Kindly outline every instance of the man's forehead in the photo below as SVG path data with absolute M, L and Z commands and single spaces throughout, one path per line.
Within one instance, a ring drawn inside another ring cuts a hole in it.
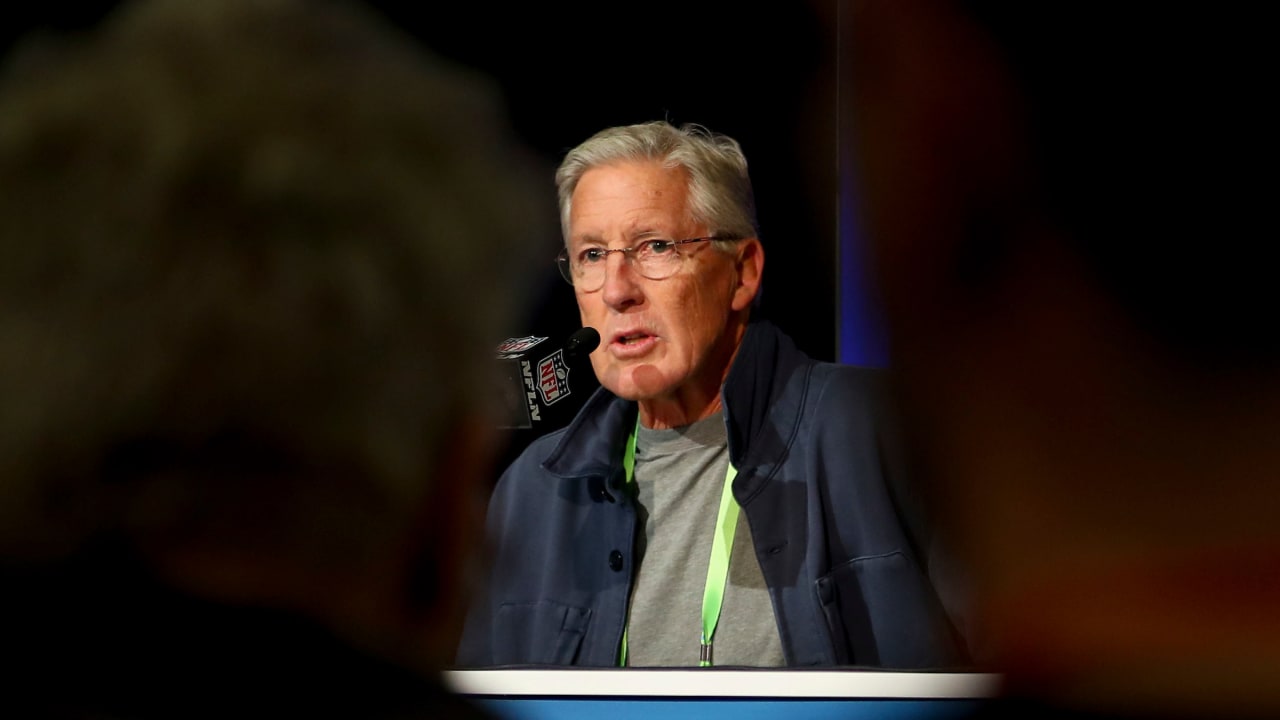
M 665 167 L 656 162 L 625 161 L 592 167 L 584 172 L 573 190 L 573 205 L 575 213 L 580 205 L 606 205 L 612 203 L 627 205 L 666 207 L 683 204 L 687 201 L 688 177 L 683 169 Z
M 672 221 L 661 223 L 634 223 L 610 229 L 600 230 L 571 231 L 571 242 L 582 244 L 607 244 L 612 241 L 632 242 L 655 238 L 670 239 L 681 239 L 688 232 L 683 229 L 689 223 Z
M 575 190 L 570 215 L 570 241 L 577 243 L 627 242 L 653 237 L 672 237 L 689 233 L 695 225 L 689 215 L 685 179 L 682 173 L 675 173 L 654 163 L 631 163 L 612 164 L 589 170 Z

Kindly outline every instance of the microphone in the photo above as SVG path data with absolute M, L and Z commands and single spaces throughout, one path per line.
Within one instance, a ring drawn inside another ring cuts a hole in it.
M 593 328 L 588 326 L 580 329 L 571 334 L 564 344 L 564 351 L 567 357 L 575 357 L 588 354 L 593 351 L 599 346 L 601 339 L 599 332 Z
M 499 365 L 499 428 L 529 430 L 538 427 L 552 429 L 566 421 L 577 408 L 563 402 L 575 389 L 584 390 L 583 380 L 576 379 L 584 373 L 577 367 L 600 343 L 600 334 L 592 327 L 583 327 L 570 335 L 560 347 L 550 351 L 543 344 L 549 337 L 530 336 L 509 338 L 498 344 L 495 355 Z M 594 374 L 587 372 L 586 376 L 594 382 Z

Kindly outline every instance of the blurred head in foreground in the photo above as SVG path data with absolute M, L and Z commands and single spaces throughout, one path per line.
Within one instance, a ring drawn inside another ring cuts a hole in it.
M 283 680 L 251 677 L 284 647 L 270 634 L 286 624 L 311 624 L 370 654 L 413 668 L 435 668 L 451 655 L 468 554 L 476 544 L 494 424 L 483 399 L 491 348 L 522 291 L 515 275 L 541 233 L 553 248 L 556 221 L 530 183 L 547 173 L 513 138 L 495 88 L 484 78 L 435 58 L 364 9 L 324 1 L 127 2 L 90 34 L 29 38 L 8 58 L 0 76 L 0 560 L 10 610 L 3 624 L 33 647 L 6 642 L 11 652 L 32 652 L 28 670 L 107 672 L 115 660 L 147 656 L 193 683 L 183 663 L 203 663 L 267 687 L 289 688 Z M 219 623 L 208 606 L 234 608 L 259 624 Z M 326 681 L 322 673 L 306 679 L 313 692 Z
M 1226 716 L 1280 710 L 1280 443 L 1280 292 L 1265 244 L 1276 233 L 1266 177 L 1275 160 L 1275 117 L 1268 101 L 1275 47 L 1248 12 L 1149 5 L 1100 8 L 1076 3 L 898 2 L 857 2 L 848 16 L 854 91 L 849 109 L 858 140 L 864 213 L 893 344 L 893 364 L 938 504 L 976 585 L 976 614 L 993 667 L 1008 674 L 1009 690 L 1082 710 L 1126 714 Z

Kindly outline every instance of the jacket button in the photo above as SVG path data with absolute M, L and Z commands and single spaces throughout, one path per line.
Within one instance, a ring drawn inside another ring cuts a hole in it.
M 596 502 L 602 502 L 606 501 L 613 502 L 614 498 L 609 493 L 602 478 L 594 477 L 589 480 L 588 489 L 589 495 L 592 500 Z
M 610 551 L 609 560 L 609 566 L 614 571 L 621 571 L 623 567 L 623 556 L 621 552 L 617 550 Z

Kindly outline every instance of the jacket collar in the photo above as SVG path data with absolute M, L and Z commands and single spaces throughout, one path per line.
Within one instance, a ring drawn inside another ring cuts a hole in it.
M 757 483 L 742 477 L 748 467 L 759 467 L 761 471 L 779 462 L 793 439 L 803 397 L 787 391 L 803 373 L 796 372 L 814 362 L 799 351 L 791 340 L 768 320 L 755 320 L 750 322 L 721 392 L 725 415 L 731 461 L 738 470 L 748 495 Z M 542 466 L 553 474 L 565 478 L 600 476 L 607 478 L 621 478 L 625 441 L 635 425 L 638 409 L 637 402 L 623 400 L 601 386 L 584 404 Z M 761 483 L 769 475 L 766 471 L 755 473 Z

